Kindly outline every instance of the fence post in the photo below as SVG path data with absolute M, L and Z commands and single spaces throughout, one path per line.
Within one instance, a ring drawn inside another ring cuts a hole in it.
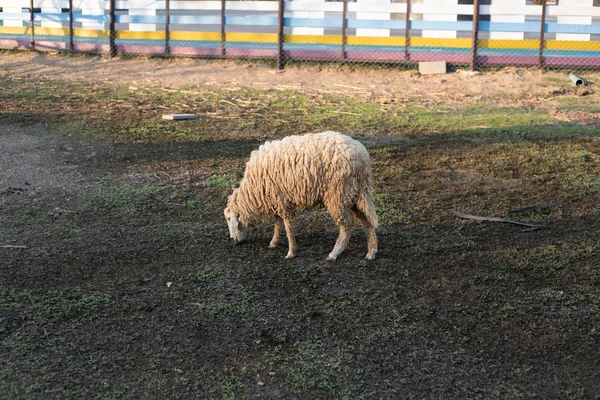
M 165 0 L 165 54 L 167 57 L 170 53 L 170 0 Z
M 478 47 L 479 20 L 480 12 L 480 4 L 479 0 L 474 0 L 473 18 L 472 39 L 471 55 L 470 66 L 470 70 L 474 72 L 476 62 Z
M 345 60 L 347 57 L 346 51 L 347 39 L 347 4 L 348 0 L 343 0 L 342 21 L 342 43 L 341 52 L 342 60 Z
M 226 32 L 225 28 L 226 8 L 226 0 L 221 0 L 221 56 L 224 57 L 226 56 Z
M 283 48 L 284 34 L 284 0 L 278 0 L 279 5 L 278 8 L 278 37 L 277 60 L 277 67 L 279 71 L 283 70 L 284 66 L 283 58 L 284 58 Z
M 111 58 L 116 56 L 116 51 L 115 38 L 116 34 L 115 29 L 115 0 L 109 0 L 109 43 L 109 55 Z
M 410 36 L 410 18 L 411 4 L 411 0 L 407 0 L 406 5 L 407 9 L 406 7 L 405 29 L 405 41 L 404 56 L 404 60 L 407 61 L 409 60 L 409 56 Z
M 546 14 L 546 10 L 547 0 L 542 0 L 542 14 L 541 18 L 540 39 L 539 51 L 538 62 L 538 67 L 542 70 L 544 67 L 544 56 L 543 56 L 545 44 L 545 28 Z
M 72 53 L 74 50 L 74 42 L 73 21 L 73 0 L 69 0 L 69 48 Z
M 30 8 L 29 6 L 30 12 L 30 46 L 35 49 L 35 43 L 34 22 L 34 0 L 30 0 Z

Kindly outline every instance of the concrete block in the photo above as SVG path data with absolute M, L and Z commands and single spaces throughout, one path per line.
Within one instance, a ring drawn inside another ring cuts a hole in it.
M 433 74 L 447 74 L 447 68 L 446 61 L 434 61 L 432 62 L 419 62 L 419 71 L 422 75 Z

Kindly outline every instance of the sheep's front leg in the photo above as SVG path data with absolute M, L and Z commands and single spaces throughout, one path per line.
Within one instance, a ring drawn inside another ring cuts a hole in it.
M 340 232 L 338 238 L 332 251 L 326 259 L 331 261 L 336 260 L 339 255 L 345 250 L 349 242 L 351 233 L 352 227 L 351 225 L 341 225 L 340 228 Z
M 276 217 L 274 229 L 274 234 L 272 239 L 269 245 L 269 248 L 274 248 L 278 246 L 280 239 L 281 230 L 283 223 L 283 222 L 282 218 L 278 217 Z
M 286 259 L 291 259 L 297 257 L 297 251 L 298 247 L 293 233 L 293 229 L 294 221 L 289 219 L 284 219 L 284 223 L 288 240 L 289 248 L 288 255 L 287 253 Z

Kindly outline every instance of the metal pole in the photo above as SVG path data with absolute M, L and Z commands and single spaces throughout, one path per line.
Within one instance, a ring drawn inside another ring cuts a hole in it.
M 226 31 L 225 27 L 226 21 L 225 23 L 226 11 L 226 0 L 221 0 L 221 56 L 224 57 L 226 56 Z
M 470 70 L 474 72 L 476 62 L 478 46 L 479 21 L 480 11 L 480 4 L 479 0 L 474 0 L 473 19 L 472 42 L 471 53 Z
M 540 39 L 539 52 L 538 61 L 538 65 L 540 69 L 544 69 L 544 56 L 543 56 L 545 44 L 545 30 L 546 12 L 546 8 L 547 0 L 542 0 L 542 14 L 541 18 Z
M 35 43 L 34 22 L 34 0 L 30 0 L 30 7 L 29 5 L 30 13 L 30 36 L 31 34 L 30 41 L 30 45 L 33 49 L 35 47 Z
M 109 50 L 109 54 L 111 58 L 116 56 L 115 33 L 115 0 L 109 0 L 110 9 L 109 10 Z
M 170 0 L 165 0 L 165 55 L 169 56 L 170 52 Z
M 342 60 L 345 60 L 347 57 L 346 51 L 347 39 L 347 1 L 349 0 L 343 0 L 342 24 L 342 45 L 341 52 Z
M 405 42 L 404 57 L 405 61 L 409 61 L 410 34 L 410 16 L 411 4 L 411 0 L 407 0 L 405 24 Z
M 72 53 L 74 50 L 74 42 L 73 21 L 73 0 L 69 0 L 69 48 Z
M 278 0 L 279 5 L 278 12 L 278 38 L 277 61 L 277 67 L 279 71 L 283 70 L 284 66 L 284 59 L 283 61 L 284 55 L 283 51 L 284 31 L 284 0 Z

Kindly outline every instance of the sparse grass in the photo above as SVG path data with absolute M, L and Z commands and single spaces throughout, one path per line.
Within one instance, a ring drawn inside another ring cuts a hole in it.
M 0 96 L 7 104 L 1 119 L 21 124 L 52 120 L 56 122 L 71 120 L 76 111 L 83 132 L 92 129 L 113 139 L 128 141 L 180 141 L 231 138 L 257 139 L 267 137 L 278 137 L 292 133 L 331 129 L 368 135 L 393 134 L 455 134 L 485 135 L 488 130 L 509 133 L 533 130 L 555 124 L 555 119 L 544 110 L 519 107 L 497 106 L 493 104 L 463 105 L 457 104 L 447 107 L 398 103 L 380 104 L 379 102 L 332 95 L 311 95 L 290 91 L 240 89 L 234 92 L 219 89 L 163 90 L 159 88 L 130 88 L 44 81 L 35 86 L 23 80 L 10 80 L 2 84 L 3 92 Z M 192 112 L 201 115 L 197 121 L 164 121 L 160 115 L 167 112 Z M 36 116 L 41 108 L 46 110 L 45 114 Z
M 210 177 L 206 182 L 207 186 L 212 187 L 219 187 L 230 188 L 234 186 L 237 182 L 226 176 L 222 175 L 215 174 Z
M 544 76 L 541 81 L 545 84 L 549 84 L 553 86 L 557 86 L 561 88 L 567 88 L 567 89 L 572 87 L 572 83 L 568 77 L 569 76 L 563 77 L 552 77 Z
M 195 87 L 176 90 L 4 79 L 0 83 L 0 124 L 34 140 L 35 168 L 60 172 L 64 166 L 76 166 L 78 180 L 55 173 L 56 186 L 19 183 L 23 192 L 0 185 L 0 243 L 27 244 L 27 249 L 0 249 L 0 397 L 7 398 L 309 398 L 588 398 L 598 393 L 597 349 L 600 343 L 600 298 L 598 291 L 600 148 L 598 125 L 556 121 L 548 108 L 531 106 L 386 104 L 363 99 L 279 91 L 202 89 Z M 319 129 L 339 129 L 363 141 L 371 152 L 375 178 L 375 201 L 381 224 L 378 261 L 364 262 L 364 234 L 357 228 L 347 252 L 334 264 L 323 261 L 338 235 L 322 208 L 303 213 L 298 224 L 299 258 L 285 261 L 285 248 L 267 249 L 273 226 L 264 224 L 251 231 L 249 242 L 237 246 L 227 240 L 227 229 L 222 213 L 230 187 L 240 181 L 249 152 L 265 139 Z M 551 199 L 561 202 L 559 207 L 509 217 L 547 225 L 547 229 L 526 233 L 516 226 L 457 220 L 450 210 L 505 217 L 509 210 Z M 566 93 L 557 97 L 563 111 L 595 112 L 597 94 L 573 99 Z M 162 121 L 165 110 L 200 113 L 199 121 Z
M 569 96 L 563 96 L 558 100 L 562 108 L 566 110 L 575 110 L 595 114 L 600 114 L 600 101 L 594 97 L 584 96 L 571 95 Z
M 343 396 L 345 390 L 340 390 L 337 376 L 342 377 L 350 372 L 350 368 L 345 362 L 352 349 L 342 351 L 338 350 L 323 351 L 324 343 L 320 342 L 305 342 L 299 341 L 287 346 L 277 345 L 272 353 L 267 355 L 271 368 L 286 376 L 298 394 L 313 390 L 323 390 L 330 393 L 337 393 Z
M 391 194 L 383 192 L 375 192 L 373 196 L 375 203 L 379 219 L 382 226 L 388 226 L 394 224 L 401 223 L 405 224 L 411 221 L 407 212 L 401 208 L 402 203 L 401 199 L 395 199 Z

